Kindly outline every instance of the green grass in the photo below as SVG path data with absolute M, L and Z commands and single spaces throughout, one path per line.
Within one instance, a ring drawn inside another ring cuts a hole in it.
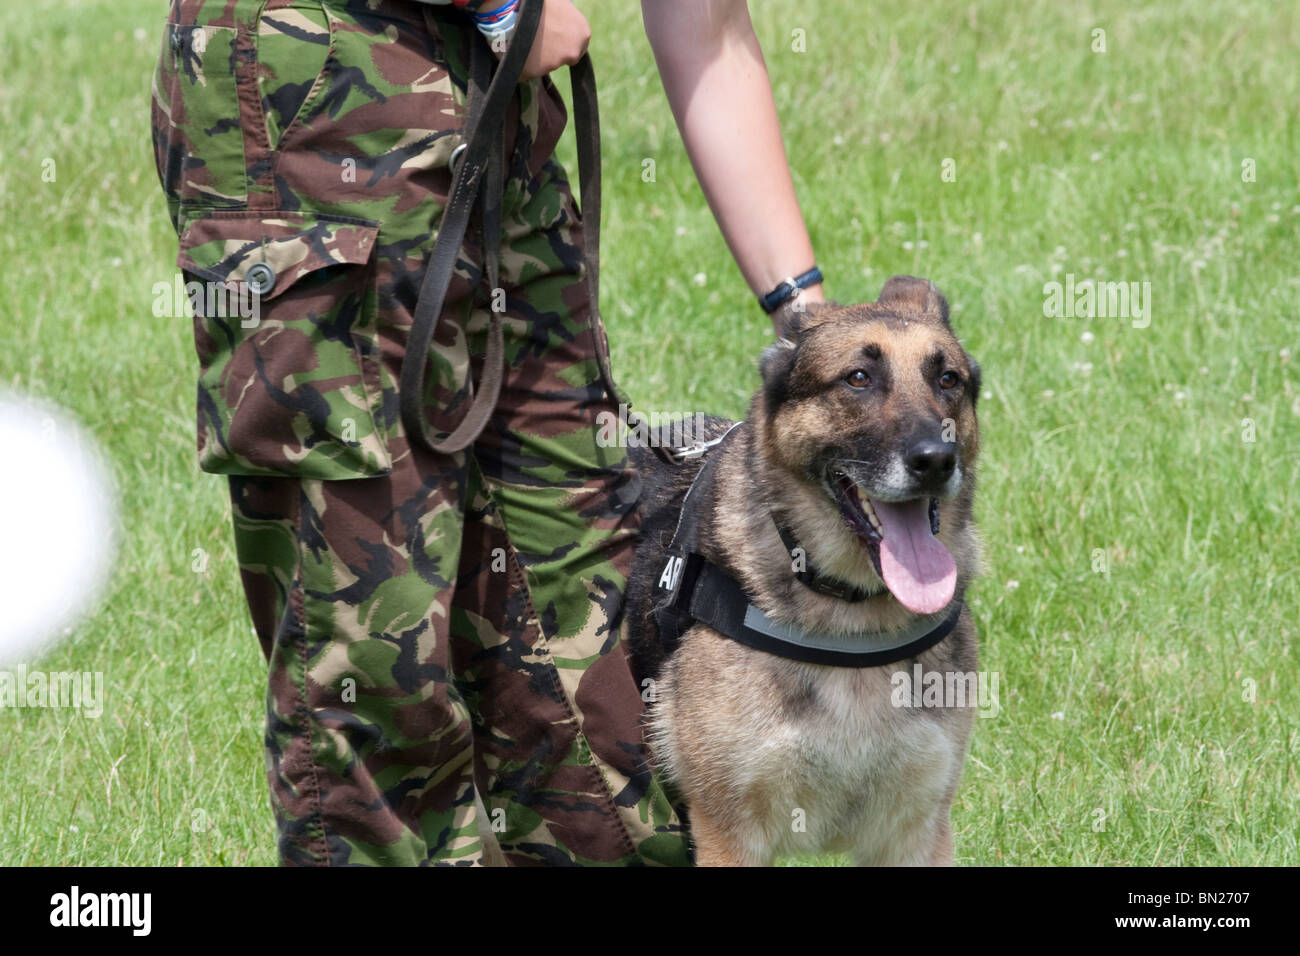
M 1298 13 L 1288 4 L 1215 0 L 1194 4 L 1059 3 L 804 4 L 783 0 L 754 4 L 801 200 L 833 298 L 871 299 L 894 272 L 933 277 L 951 300 L 954 325 L 984 369 L 982 470 L 978 509 L 989 566 L 971 596 L 982 637 L 981 666 L 1001 674 L 1001 714 L 979 722 L 953 814 L 962 864 L 1297 864 L 1300 598 L 1300 333 L 1300 210 Z M 193 456 L 193 353 L 188 322 L 153 318 L 151 284 L 170 277 L 176 248 L 151 162 L 146 101 L 165 5 L 155 0 L 50 0 L 0 11 L 0 276 L 0 383 L 54 399 L 68 407 L 105 446 L 121 496 L 122 550 L 103 606 L 36 666 L 105 672 L 109 700 L 99 720 L 37 709 L 0 711 L 0 864 L 272 864 L 275 860 L 261 744 L 263 664 L 239 592 L 222 480 L 198 473 Z M 769 331 L 728 256 L 689 170 L 632 4 L 588 3 L 605 121 L 604 309 L 620 378 L 643 408 L 743 413 Z M 1152 283 L 1151 324 L 1043 317 L 1043 282 L 1066 275 Z M 190 570 L 194 548 L 210 554 L 205 573 Z M 1106 29 L 1106 53 L 1091 51 L 1093 28 Z M 806 54 L 791 50 L 792 30 L 806 30 Z M 943 159 L 955 160 L 956 183 L 940 180 Z M 57 162 L 56 182 L 41 182 L 44 159 Z M 655 182 L 641 180 L 644 159 L 655 159 Z M 1243 442 L 1243 418 L 1255 422 L 1256 442 Z M 1255 182 L 1242 181 L 1242 160 L 1254 160 Z M 1110 571 L 1093 571 L 1099 549 Z

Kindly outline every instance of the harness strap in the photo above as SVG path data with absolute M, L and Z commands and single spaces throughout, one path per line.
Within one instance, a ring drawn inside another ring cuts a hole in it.
M 884 666 L 914 657 L 936 645 L 951 633 L 960 616 L 964 603 L 959 595 L 948 613 L 936 624 L 932 617 L 922 618 L 912 627 L 900 633 L 866 633 L 838 636 L 817 634 L 774 621 L 753 605 L 748 596 L 731 576 L 703 558 L 699 558 L 699 567 L 692 576 L 690 593 L 679 597 L 686 601 L 688 617 L 743 645 L 787 659 L 822 665 L 858 668 Z

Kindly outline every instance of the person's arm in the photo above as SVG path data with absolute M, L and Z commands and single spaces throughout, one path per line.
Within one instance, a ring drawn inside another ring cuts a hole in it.
M 765 63 L 751 22 L 746 0 L 642 0 L 643 19 L 671 108 L 701 187 L 743 276 L 756 296 L 767 294 L 788 276 L 796 276 L 814 266 L 813 250 L 795 194 Z M 825 301 L 820 284 L 804 290 L 804 305 Z

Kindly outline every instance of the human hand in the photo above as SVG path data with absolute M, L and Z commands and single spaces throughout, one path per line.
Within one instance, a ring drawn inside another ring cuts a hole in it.
M 525 81 L 541 77 L 563 66 L 570 66 L 579 62 L 586 53 L 591 36 L 590 26 L 584 15 L 568 0 L 544 0 L 536 35 L 523 69 L 521 80 Z M 498 50 L 499 56 L 505 51 Z

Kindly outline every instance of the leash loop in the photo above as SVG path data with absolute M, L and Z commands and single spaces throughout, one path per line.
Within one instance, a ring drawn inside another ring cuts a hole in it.
M 421 287 L 399 377 L 401 418 L 409 440 L 439 454 L 452 454 L 468 448 L 481 434 L 497 404 L 504 375 L 504 334 L 502 316 L 494 310 L 489 315 L 488 343 L 477 397 L 472 379 L 468 382 L 469 406 L 459 424 L 442 440 L 431 436 L 426 420 L 423 393 L 430 348 L 473 209 L 479 206 L 483 220 L 485 271 L 492 289 L 498 285 L 500 216 L 504 186 L 503 136 L 506 113 L 517 88 L 540 21 L 543 0 L 523 0 L 517 26 L 495 74 L 491 72 L 489 47 L 480 39 L 472 45 L 465 138 L 448 159 L 454 179 Z M 578 157 L 585 279 L 589 303 L 588 321 L 602 384 L 613 402 L 627 407 L 629 424 L 642 420 L 630 412 L 631 403 L 615 383 L 609 361 L 609 345 L 599 313 L 599 254 L 601 171 L 599 120 L 594 71 L 589 54 L 570 67 Z M 655 446 L 654 453 L 663 460 L 675 463 L 668 450 Z

